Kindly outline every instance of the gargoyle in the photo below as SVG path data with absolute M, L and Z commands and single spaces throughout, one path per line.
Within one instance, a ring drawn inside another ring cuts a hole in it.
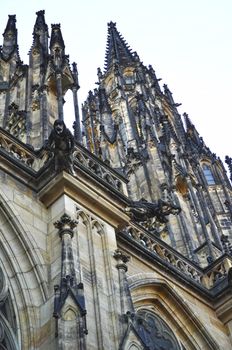
M 55 171 L 60 171 L 65 170 L 74 175 L 75 173 L 73 167 L 73 158 L 74 142 L 74 138 L 72 134 L 63 121 L 59 120 L 54 121 L 53 129 L 49 136 L 47 144 L 46 143 L 45 148 L 53 155 L 55 164 Z
M 159 199 L 157 202 L 149 202 L 143 198 L 141 200 L 132 202 L 131 206 L 126 208 L 125 211 L 128 212 L 132 219 L 136 222 L 143 224 L 148 230 L 156 231 L 156 224 L 166 224 L 168 221 L 167 216 L 171 214 L 176 215 L 180 213 L 181 209 L 177 206 L 170 202 Z

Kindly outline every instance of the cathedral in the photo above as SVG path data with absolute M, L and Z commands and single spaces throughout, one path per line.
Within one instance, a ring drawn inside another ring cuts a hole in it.
M 167 85 L 161 86 L 152 66 L 145 66 L 137 53 L 130 48 L 114 22 L 109 23 L 104 67 L 97 69 L 97 88 L 92 89 L 80 107 L 78 101 L 79 86 L 77 64 L 70 62 L 66 52 L 60 24 L 51 24 L 51 31 L 45 21 L 45 12 L 41 10 L 36 13 L 28 64 L 21 62 L 17 40 L 16 15 L 9 15 L 3 35 L 3 42 L 0 48 L 0 350 L 228 350 L 232 348 L 232 158 L 228 155 L 225 162 L 228 174 L 221 159 L 208 148 L 189 116 L 179 114 L 178 105 Z M 72 90 L 73 117 L 73 130 L 67 129 L 63 106 L 65 93 Z

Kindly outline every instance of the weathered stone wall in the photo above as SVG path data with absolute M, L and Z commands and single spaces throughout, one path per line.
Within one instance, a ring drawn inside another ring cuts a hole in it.
M 95 213 L 85 208 L 82 204 L 66 195 L 62 195 L 47 208 L 38 198 L 34 192 L 6 175 L 1 178 L 1 239 L 0 260 L 9 282 L 10 294 L 14 305 L 18 329 L 17 336 L 22 349 L 57 349 L 62 343 L 62 348 L 76 349 L 79 343 L 75 336 L 76 318 L 78 314 L 78 308 L 71 296 L 67 298 L 61 312 L 57 338 L 55 334 L 55 321 L 53 317 L 54 285 L 60 284 L 61 270 L 63 262 L 61 240 L 57 230 L 53 225 L 65 212 L 78 222 L 72 241 L 75 270 L 77 279 L 83 283 L 87 314 L 86 318 L 88 333 L 85 337 L 87 349 L 118 349 L 122 334 L 120 322 L 121 310 L 121 298 L 118 273 L 114 253 L 118 246 L 115 233 L 115 219 L 111 225 L 109 212 L 107 222 L 98 217 L 98 204 L 95 205 Z M 127 274 L 135 308 L 149 310 L 160 316 L 172 330 L 177 338 L 188 349 L 217 349 L 230 349 L 229 331 L 226 325 L 219 320 L 215 311 L 216 305 L 194 291 L 189 284 L 181 283 L 173 277 L 159 265 L 147 261 L 142 257 L 138 257 L 126 247 L 120 246 L 131 257 Z

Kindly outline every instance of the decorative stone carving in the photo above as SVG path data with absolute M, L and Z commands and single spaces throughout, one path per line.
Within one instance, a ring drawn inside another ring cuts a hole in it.
M 114 253 L 114 257 L 118 262 L 119 263 L 115 266 L 119 269 L 121 269 L 125 270 L 126 273 L 127 271 L 127 267 L 126 263 L 130 260 L 130 257 L 124 254 L 123 253 L 121 250 L 117 249 Z
M 72 239 L 74 233 L 73 230 L 77 225 L 77 221 L 73 219 L 66 213 L 61 216 L 60 220 L 56 221 L 53 225 L 59 230 L 59 234 L 62 241 L 61 264 L 61 273 L 60 284 L 54 286 L 55 297 L 54 298 L 54 311 L 53 315 L 56 320 L 56 331 L 55 335 L 59 337 L 60 348 L 63 348 L 62 345 L 65 340 L 74 344 L 70 349 L 76 349 L 81 350 L 86 349 L 85 344 L 85 334 L 88 333 L 86 325 L 86 313 L 83 282 L 77 280 L 77 279 L 73 254 Z M 76 329 L 76 333 L 72 332 Z M 76 344 L 80 344 L 78 348 Z
M 134 151 L 134 148 L 130 147 L 127 151 L 126 161 L 125 170 L 126 175 L 129 176 L 133 173 L 135 172 L 135 170 L 139 168 L 142 164 L 142 159 L 141 155 L 137 152 Z
M 168 265 L 178 272 L 187 276 L 196 282 L 201 283 L 202 281 L 203 272 L 188 260 L 182 256 L 182 257 L 170 248 L 170 249 L 166 246 L 159 240 L 153 235 L 149 235 L 146 231 L 136 229 L 132 227 L 129 227 L 120 232 L 120 234 L 128 237 L 134 240 L 144 248 L 150 251 L 154 256 L 154 258 L 161 260 Z
M 54 123 L 53 129 L 50 134 L 48 141 L 45 147 L 51 154 L 54 158 L 55 166 L 55 170 L 56 172 L 60 171 L 65 170 L 75 176 L 75 173 L 73 167 L 73 158 L 74 142 L 74 138 L 69 129 L 67 129 L 65 123 L 60 120 L 56 120 Z
M 60 220 L 55 222 L 54 225 L 59 231 L 60 237 L 61 237 L 64 232 L 67 233 L 69 233 L 73 238 L 73 230 L 77 225 L 77 221 L 72 219 L 71 218 L 68 214 L 64 213 L 61 217 Z
M 223 234 L 222 233 L 221 239 L 222 245 L 225 253 L 227 253 L 227 254 L 232 256 L 232 245 L 230 241 L 228 236 Z
M 124 263 L 126 264 L 130 259 L 130 257 L 124 254 L 121 250 L 117 249 L 116 251 L 115 249 L 114 256 L 115 259 L 120 261 L 120 260 Z
M 39 89 L 39 85 L 34 85 L 32 88 L 32 106 L 31 104 L 32 111 L 35 111 L 40 109 L 40 98 Z
M 87 168 L 89 172 L 90 171 L 95 175 L 96 175 L 103 180 L 109 185 L 113 187 L 115 189 L 122 192 L 123 184 L 121 177 L 117 176 L 115 172 L 111 171 L 111 169 L 103 164 L 99 162 L 82 148 L 78 148 L 78 144 L 73 154 L 74 161 L 78 163 L 82 167 Z
M 167 216 L 171 214 L 176 215 L 180 213 L 180 208 L 169 201 L 165 201 L 160 199 L 156 202 L 149 202 L 143 198 L 138 201 L 132 202 L 131 206 L 125 209 L 134 221 L 139 223 L 147 228 L 147 229 L 156 232 L 156 223 L 166 224 L 168 221 Z
M 19 108 L 17 104 L 13 103 L 8 107 L 9 112 L 9 116 L 6 123 L 5 129 L 11 134 L 16 137 L 21 139 L 22 140 L 25 135 L 26 131 L 26 112 L 24 111 L 19 111 Z

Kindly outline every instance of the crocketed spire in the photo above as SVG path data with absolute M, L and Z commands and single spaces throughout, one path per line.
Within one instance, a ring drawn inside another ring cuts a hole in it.
M 121 65 L 126 65 L 129 63 L 135 62 L 138 58 L 137 54 L 135 52 L 131 52 L 131 49 L 122 36 L 118 31 L 116 27 L 116 23 L 112 22 L 109 22 L 111 23 L 108 23 L 108 32 L 107 43 L 105 61 L 105 70 L 108 71 L 113 64 L 117 63 Z

